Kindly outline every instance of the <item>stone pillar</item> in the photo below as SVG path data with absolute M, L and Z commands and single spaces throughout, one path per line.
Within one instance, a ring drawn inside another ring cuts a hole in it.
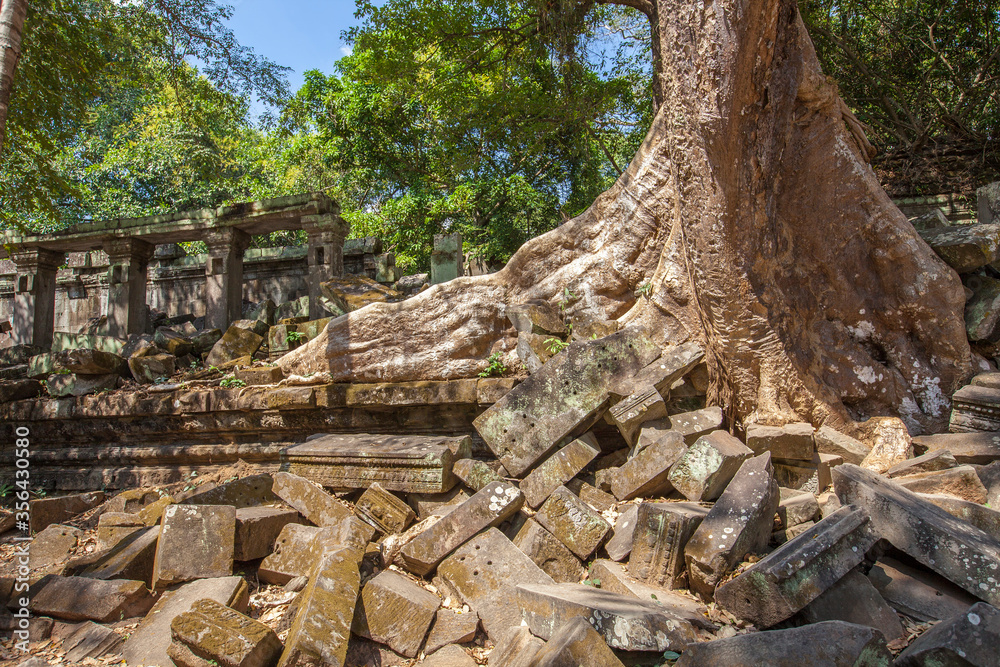
M 995 223 L 1000 211 L 1000 182 L 994 182 L 980 188 L 977 191 L 978 223 L 983 224 Z
M 301 221 L 308 238 L 308 254 L 309 316 L 311 320 L 323 318 L 325 313 L 320 303 L 321 283 L 344 275 L 344 262 L 343 253 L 344 243 L 350 227 L 348 222 L 335 213 L 302 217 Z
M 111 239 L 104 242 L 103 248 L 109 259 L 107 315 L 108 327 L 108 335 L 120 338 L 126 338 L 131 334 L 143 334 L 146 326 L 146 300 L 147 268 L 154 251 L 152 244 L 136 239 L 124 237 Z
M 11 334 L 14 344 L 28 344 L 46 348 L 51 347 L 53 338 L 55 302 L 56 276 L 58 269 L 65 261 L 65 253 L 37 248 L 26 248 L 12 253 L 12 259 L 17 269 L 14 287 L 15 292 Z
M 206 303 L 206 328 L 217 328 L 225 331 L 233 321 L 241 319 L 242 313 L 243 269 L 243 253 L 252 239 L 248 234 L 234 227 L 210 229 L 205 235 L 204 240 L 208 248 L 208 259 L 206 265 L 205 299 Z
M 431 258 L 431 277 L 430 281 L 432 285 L 446 282 L 463 275 L 462 236 L 457 232 L 449 235 L 434 235 L 434 245 Z

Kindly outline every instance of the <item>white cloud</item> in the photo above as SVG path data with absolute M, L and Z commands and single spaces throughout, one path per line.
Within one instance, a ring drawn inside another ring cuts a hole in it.
M 352 55 L 353 51 L 353 47 L 347 45 L 339 46 L 339 50 L 342 56 L 348 56 Z

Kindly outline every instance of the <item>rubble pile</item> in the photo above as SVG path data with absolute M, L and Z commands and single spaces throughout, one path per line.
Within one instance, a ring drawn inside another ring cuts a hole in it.
M 900 419 L 879 417 L 867 424 L 868 442 L 806 423 L 753 427 L 734 433 L 719 406 L 677 411 L 704 370 L 703 351 L 692 343 L 662 350 L 634 328 L 577 340 L 551 356 L 477 417 L 473 426 L 492 455 L 473 458 L 472 436 L 318 434 L 282 452 L 281 472 L 262 472 L 249 466 L 171 486 L 38 499 L 32 502 L 31 589 L 27 596 L 39 659 L 138 666 L 463 665 L 883 665 L 1000 665 L 1000 512 L 1000 447 L 985 415 L 1000 410 L 1000 373 L 983 374 L 956 395 L 951 433 L 910 438 Z M 559 320 L 551 310 L 534 306 L 512 310 L 511 323 L 530 336 Z M 51 367 L 111 371 L 115 359 L 79 352 L 51 355 Z M 264 340 L 250 328 L 230 327 L 231 358 Z M 0 580 L 9 611 L 0 621 L 11 628 L 20 601 L 10 577 Z M 149 343 L 169 355 L 182 354 L 184 340 L 165 334 Z M 265 386 L 280 380 L 265 370 L 250 369 Z M 2 551 L 8 575 L 14 559 Z

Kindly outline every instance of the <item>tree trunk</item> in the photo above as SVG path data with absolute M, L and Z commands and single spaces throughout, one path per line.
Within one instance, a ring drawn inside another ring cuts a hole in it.
M 568 309 L 571 317 L 595 312 L 626 325 L 642 325 L 660 345 L 695 339 L 705 346 L 712 382 L 709 399 L 746 424 L 804 420 L 855 431 L 855 422 L 877 415 L 899 415 L 913 432 L 940 428 L 948 418 L 949 396 L 970 374 L 970 354 L 963 323 L 964 291 L 957 275 L 934 255 L 883 191 L 868 164 L 870 145 L 819 65 L 794 0 L 659 0 L 657 13 L 664 101 L 644 142 L 623 176 L 581 216 L 525 244 L 502 271 L 486 277 L 460 278 L 398 304 L 377 304 L 334 320 L 322 335 L 278 362 L 288 372 L 328 371 L 342 381 L 390 381 L 474 377 L 497 342 L 511 337 L 503 305 L 541 298 L 555 305 L 566 287 L 580 298 Z M 653 286 L 649 297 L 634 297 L 635 288 L 647 282 Z
M 21 54 L 21 36 L 27 12 L 28 0 L 0 0 L 0 152 L 2 152 L 5 134 L 9 103 L 12 90 L 15 71 Z

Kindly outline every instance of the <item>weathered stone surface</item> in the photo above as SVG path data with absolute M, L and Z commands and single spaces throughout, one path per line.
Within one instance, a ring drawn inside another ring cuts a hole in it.
M 559 487 L 549 497 L 539 510 L 535 517 L 537 522 L 556 537 L 581 559 L 587 559 L 604 541 L 612 527 L 604 518 L 565 487 Z
M 895 663 L 899 667 L 930 667 L 938 665 L 971 665 L 977 667 L 991 667 L 997 664 L 997 648 L 1000 643 L 1000 611 L 988 604 L 979 602 L 961 613 L 944 620 L 919 637 L 899 655 Z
M 722 429 L 724 422 L 724 416 L 720 407 L 716 406 L 711 406 L 699 410 L 671 415 L 669 419 L 671 429 L 680 433 L 684 437 L 686 444 L 692 444 L 700 437 L 716 430 Z
M 166 353 L 131 357 L 127 362 L 132 375 L 136 381 L 142 384 L 152 384 L 158 381 L 162 382 L 164 378 L 169 378 L 175 373 L 177 357 Z
M 584 617 L 611 648 L 633 651 L 679 651 L 695 640 L 696 634 L 692 624 L 669 614 L 667 609 L 651 601 L 645 601 L 578 584 L 558 584 L 550 585 L 522 584 L 517 586 L 517 596 L 523 617 L 532 633 L 544 639 L 550 639 L 559 627 L 573 618 Z
M 162 497 L 138 511 L 137 515 L 146 526 L 152 526 L 160 523 L 163 513 L 167 507 L 175 504 L 175 499 L 168 495 Z
M 558 667 L 562 665 L 586 665 L 590 667 L 623 667 L 623 664 L 610 649 L 602 637 L 585 618 L 577 616 L 568 621 L 556 630 L 549 640 L 537 653 L 533 664 L 539 667 Z
M 845 462 L 860 464 L 870 452 L 871 448 L 861 441 L 839 432 L 832 428 L 824 425 L 815 431 L 813 438 L 818 452 L 824 454 L 832 454 L 842 457 Z
M 156 332 L 153 336 L 153 340 L 159 348 L 176 357 L 181 357 L 194 351 L 194 345 L 188 337 L 181 333 L 169 327 L 157 327 Z
M 885 473 L 887 477 L 892 478 L 913 474 L 947 469 L 957 467 L 958 463 L 948 450 L 934 450 L 926 453 L 893 466 Z
M 589 464 L 599 453 L 600 447 L 593 433 L 589 433 L 566 445 L 535 468 L 520 484 L 520 488 L 529 506 L 537 509 L 558 487 L 567 483 Z
M 431 656 L 422 661 L 420 664 L 426 667 L 477 667 L 477 663 L 468 653 L 458 646 L 448 646 L 441 649 Z
M 395 652 L 411 658 L 416 656 L 441 604 L 438 597 L 397 572 L 384 570 L 366 583 L 354 612 L 352 632 L 359 635 L 387 645 Z
M 926 452 L 945 450 L 951 453 L 959 464 L 987 464 L 995 460 L 1000 460 L 1000 433 L 990 432 L 951 433 L 920 436 L 913 438 L 913 444 L 917 451 Z
M 164 510 L 162 525 L 157 545 L 153 574 L 154 587 L 158 589 L 174 584 L 196 579 L 224 577 L 232 573 L 236 510 L 232 506 L 209 505 L 171 505 Z
M 611 495 L 586 482 L 582 482 L 571 488 L 583 501 L 599 512 L 604 512 L 614 507 L 618 501 Z
M 346 313 L 358 310 L 372 303 L 381 303 L 401 298 L 402 294 L 366 276 L 354 275 L 346 275 L 321 283 L 320 287 L 323 296 L 327 297 L 337 308 Z
M 144 489 L 129 489 L 119 493 L 109 500 L 105 506 L 104 511 L 107 513 L 123 513 L 132 514 L 136 513 L 148 505 L 158 500 L 161 496 L 159 491 Z
M 518 384 L 516 378 L 482 378 L 477 383 L 477 403 L 481 406 L 491 405 L 499 400 Z
M 606 591 L 647 601 L 653 601 L 665 608 L 670 615 L 683 619 L 696 627 L 712 631 L 718 630 L 717 626 L 706 617 L 707 608 L 690 598 L 672 590 L 640 581 L 626 573 L 624 565 L 607 559 L 597 559 L 590 565 L 589 578 L 594 585 Z
M 310 521 L 318 526 L 330 526 L 338 524 L 353 516 L 351 510 L 344 504 L 304 477 L 283 472 L 273 474 L 273 492 Z
M 474 641 L 479 624 L 478 615 L 474 612 L 462 613 L 445 608 L 440 608 L 436 613 L 434 622 L 428 635 L 424 649 L 425 653 L 431 654 L 441 648 L 451 644 L 459 644 Z
M 24 364 L 28 363 L 31 357 L 44 353 L 44 349 L 38 346 L 22 344 L 17 344 L 7 348 L 0 349 L 0 366 L 8 366 Z
M 203 354 L 209 352 L 222 337 L 223 333 L 220 329 L 209 329 L 200 332 L 190 338 L 194 349 L 194 354 Z
M 44 569 L 66 561 L 77 544 L 79 539 L 83 536 L 83 532 L 73 527 L 57 524 L 52 524 L 36 535 L 31 545 L 29 559 L 31 569 Z
M 991 507 L 996 508 L 1000 508 L 1000 461 L 999 461 L 977 468 L 977 474 L 988 491 L 988 501 Z
M 223 483 L 217 486 L 210 487 L 201 487 L 183 499 L 182 504 L 205 505 L 230 505 L 237 508 L 242 508 L 275 503 L 279 502 L 279 498 L 273 491 L 273 478 L 271 474 L 263 474 L 251 475 Z
M 93 349 L 72 349 L 51 353 L 50 364 L 44 364 L 52 369 L 48 372 L 63 371 L 84 375 L 100 375 L 113 374 L 127 376 L 128 370 L 126 360 L 116 354 Z M 29 377 L 37 377 L 37 370 L 33 370 L 40 364 L 36 363 L 29 364 L 32 368 L 29 372 Z
M 237 561 L 248 561 L 266 557 L 272 553 L 276 540 L 286 525 L 301 523 L 301 519 L 295 510 L 269 507 L 244 507 L 236 510 L 235 540 L 233 558 Z
M 457 457 L 452 449 L 464 446 L 469 437 L 409 436 L 353 434 L 314 436 L 302 444 L 289 448 L 285 453 L 290 471 L 333 489 L 363 489 L 378 481 L 387 490 L 394 491 L 424 493 L 440 493 L 450 490 L 456 481 L 451 472 L 452 464 Z
M 405 502 L 383 488 L 376 481 L 364 492 L 355 505 L 355 511 L 359 517 L 385 534 L 389 535 L 403 532 L 415 518 L 415 513 Z
M 836 621 L 827 621 L 798 628 L 751 633 L 694 645 L 688 648 L 677 662 L 675 667 L 758 667 L 765 665 L 772 667 L 888 667 L 894 663 L 882 634 L 873 628 Z
M 241 612 L 246 612 L 249 599 L 247 584 L 240 576 L 205 579 L 187 583 L 175 590 L 165 592 L 138 626 L 126 640 L 123 653 L 127 665 L 171 665 L 171 660 L 167 653 L 172 640 L 171 623 L 175 617 L 190 610 L 194 603 L 203 599 L 211 599 Z
M 681 434 L 674 431 L 667 431 L 654 443 L 645 448 L 618 469 L 612 480 L 611 490 L 620 501 L 642 496 L 648 496 L 656 492 L 665 492 L 671 488 L 668 479 L 672 465 L 688 450 Z
M 553 348 L 550 342 L 551 338 L 544 335 L 523 332 L 519 332 L 517 336 L 517 343 L 516 350 L 517 356 L 529 373 L 534 373 L 553 356 Z
M 954 517 L 908 490 L 859 467 L 846 464 L 834 469 L 834 487 L 842 502 L 864 506 L 868 511 L 877 535 L 966 590 L 989 602 L 1000 602 L 1000 584 L 996 575 L 1000 556 L 1000 543 L 982 531 Z
M 877 540 L 866 512 L 859 507 L 843 507 L 805 532 L 787 542 L 732 580 L 720 586 L 715 592 L 715 602 L 738 617 L 760 627 L 769 627 L 790 617 L 810 603 L 862 561 L 865 554 Z
M 493 650 L 490 654 L 488 663 L 489 667 L 531 667 L 539 649 L 544 645 L 543 641 L 531 634 L 526 626 L 512 626 L 500 635 Z
M 670 589 L 685 587 L 687 582 L 687 573 L 684 552 L 688 541 L 702 521 L 708 514 L 708 509 L 693 503 L 641 503 L 637 517 L 632 550 L 629 560 L 629 571 L 638 579 Z
M 258 569 L 258 577 L 264 582 L 282 586 L 295 577 L 308 575 L 315 563 L 314 542 L 328 538 L 330 534 L 324 533 L 322 528 L 291 523 L 283 527 L 274 542 L 272 552 L 263 560 Z
M 345 548 L 324 553 L 318 558 L 309 577 L 309 583 L 298 598 L 295 617 L 286 639 L 284 649 L 277 667 L 307 666 L 305 665 L 340 667 L 345 665 L 351 626 L 360 589 L 359 562 L 362 554 L 358 550 Z
M 922 493 L 942 493 L 952 495 L 970 502 L 981 504 L 987 502 L 988 493 L 972 466 L 966 465 L 948 469 L 922 473 L 912 474 L 894 478 L 894 482 L 911 491 Z
M 756 454 L 760 454 L 766 451 L 770 451 L 773 459 L 785 459 L 811 461 L 814 453 L 813 426 L 807 423 L 799 422 L 778 426 L 751 425 L 746 431 L 746 445 Z
M 88 621 L 81 624 L 68 636 L 63 640 L 62 648 L 65 652 L 65 660 L 74 663 L 82 662 L 89 658 L 98 658 L 118 650 L 125 638 L 110 629 L 92 622 Z
M 252 332 L 262 337 L 266 337 L 270 325 L 267 322 L 254 318 L 246 319 L 233 321 L 230 326 L 238 327 Z
M 691 371 L 704 360 L 704 350 L 696 342 L 687 342 L 680 345 L 665 348 L 657 359 L 645 366 L 637 373 L 617 379 L 612 387 L 612 393 L 621 396 L 627 396 L 637 391 L 643 386 L 651 385 L 665 397 L 673 384 Z M 574 334 L 585 333 L 581 323 L 574 320 Z M 616 329 L 612 329 L 601 336 L 612 334 Z M 588 333 L 582 337 L 591 338 Z
M 769 452 L 745 461 L 725 491 L 696 530 L 684 549 L 691 590 L 706 598 L 712 595 L 718 582 L 748 553 L 762 551 L 769 541 L 774 517 L 779 501 L 778 484 L 774 481 Z
M 609 387 L 616 379 L 636 373 L 659 356 L 659 349 L 644 336 L 632 330 L 626 330 L 599 340 L 573 343 L 478 417 L 473 423 L 486 443 L 513 476 L 521 476 L 573 430 L 587 428 L 599 418 L 610 397 Z
M 32 586 L 28 593 L 30 600 L 29 608 L 32 613 L 72 621 L 90 620 L 103 623 L 145 614 L 153 604 L 154 600 L 143 582 L 127 580 L 104 581 L 81 577 L 67 577 L 56 575 L 47 575 Z
M 735 437 L 724 431 L 715 431 L 707 435 L 702 436 L 682 454 L 680 458 L 671 466 L 668 478 L 673 487 L 691 501 L 706 501 L 718 499 L 743 462 L 752 457 L 754 453 Z
M 905 425 L 900 419 L 889 417 L 875 417 L 868 420 L 864 426 L 868 434 L 868 441 L 874 443 L 871 451 L 859 465 L 864 468 L 880 473 L 884 473 L 894 465 L 913 457 L 912 441 Z
M 968 385 L 955 392 L 952 397 L 952 411 L 948 429 L 953 433 L 983 431 L 995 431 L 1000 430 L 1000 390 L 980 386 Z
M 519 583 L 550 584 L 554 581 L 512 543 L 498 529 L 490 528 L 467 542 L 441 563 L 438 569 L 439 576 L 478 614 L 485 631 L 495 641 L 511 628 L 520 625 L 521 619 L 515 588 Z
M 61 523 L 101 504 L 105 499 L 105 495 L 101 490 L 92 492 L 31 500 L 29 504 L 30 528 L 32 532 L 38 532 L 43 530 L 51 524 Z
M 544 302 L 536 303 L 509 305 L 505 307 L 504 313 L 518 332 L 532 333 L 539 335 L 546 335 L 561 334 L 565 332 L 566 328 L 562 317 L 558 311 Z
M 1000 389 L 1000 372 L 993 371 L 991 372 L 980 373 L 973 377 L 970 383 L 971 385 L 996 389 Z
M 503 477 L 494 471 L 482 461 L 466 458 L 454 462 L 452 470 L 455 475 L 463 484 L 474 492 L 479 491 L 489 483 L 505 481 Z
M 610 558 L 614 561 L 622 561 L 629 557 L 633 546 L 634 533 L 636 528 L 639 509 L 639 504 L 632 504 L 623 508 L 614 525 L 612 534 L 605 547 Z
M 583 577 L 584 569 L 579 559 L 558 539 L 532 519 L 527 519 L 523 524 L 513 539 L 513 543 L 539 567 L 555 581 L 561 583 L 578 583 Z
M 920 235 L 940 257 L 960 274 L 967 273 L 996 261 L 1000 236 L 1000 225 L 992 224 L 977 224 L 931 229 L 920 232 Z
M 205 661 L 224 667 L 270 667 L 281 653 L 282 645 L 276 634 L 269 627 L 214 600 L 207 598 L 195 602 L 189 611 L 180 614 L 173 619 L 170 626 L 173 642 L 168 649 L 168 655 L 174 657 L 174 647 L 180 644 Z
M 885 558 L 878 561 L 869 572 L 868 577 L 880 594 L 896 611 L 923 622 L 940 620 L 960 613 L 976 602 L 976 598 L 938 575 L 928 571 L 914 567 L 889 558 Z
M 811 493 L 779 487 L 780 498 L 778 510 L 778 515 L 781 526 L 786 528 L 798 525 L 815 519 L 820 513 L 820 507 L 815 495 Z
M 79 572 L 79 576 L 103 580 L 116 579 L 142 580 L 147 586 L 152 587 L 152 574 L 158 537 L 161 530 L 160 526 L 153 526 L 132 534 L 119 542 L 108 552 L 100 556 L 96 561 Z
M 71 396 L 78 397 L 104 391 L 110 391 L 116 389 L 121 378 L 118 374 L 96 375 L 83 375 L 71 373 L 50 375 L 47 380 L 47 385 L 50 396 L 55 397 L 67 397 Z
M 856 569 L 848 572 L 800 611 L 798 615 L 808 623 L 816 623 L 826 621 L 841 621 L 871 627 L 880 631 L 888 641 L 905 637 L 905 631 L 897 615 L 865 576 Z
M 461 486 L 456 486 L 447 493 L 439 494 L 407 494 L 407 501 L 416 513 L 418 520 L 424 520 L 431 516 L 444 516 L 473 496 Z
M 255 386 L 272 385 L 281 381 L 284 377 L 282 369 L 277 366 L 263 366 L 259 367 L 242 368 L 235 371 L 235 377 L 245 382 L 247 386 Z
M 988 276 L 970 276 L 965 285 L 973 290 L 973 296 L 965 302 L 965 316 L 966 330 L 970 341 L 977 342 L 996 342 L 1000 336 L 1000 286 L 1000 281 Z
M 0 403 L 7 403 L 27 399 L 34 398 L 41 395 L 44 389 L 44 385 L 40 381 L 33 379 L 26 379 L 22 380 L 17 380 L 0 382 Z
M 485 487 L 429 528 L 417 536 L 402 548 L 400 555 L 407 570 L 419 575 L 424 575 L 430 572 L 454 550 L 485 528 L 497 525 L 517 512 L 523 504 L 523 496 L 517 488 L 509 484 L 499 482 Z
M 640 387 L 636 391 L 624 397 L 609 410 L 608 417 L 611 422 L 618 427 L 619 431 L 626 442 L 631 446 L 635 446 L 643 423 L 667 417 L 667 409 L 662 397 L 651 383 Z
M 216 366 L 246 356 L 253 356 L 264 342 L 264 337 L 244 328 L 236 326 L 230 326 L 219 341 L 215 343 L 205 359 L 205 366 Z
M 1000 512 L 981 504 L 957 498 L 953 496 L 941 494 L 931 494 L 917 493 L 921 498 L 939 507 L 954 516 L 970 524 L 992 536 L 996 540 L 1000 541 Z
M 98 548 L 102 550 L 110 549 L 124 539 L 137 532 L 146 530 L 145 524 L 134 514 L 111 512 L 105 512 L 98 518 L 97 539 Z

